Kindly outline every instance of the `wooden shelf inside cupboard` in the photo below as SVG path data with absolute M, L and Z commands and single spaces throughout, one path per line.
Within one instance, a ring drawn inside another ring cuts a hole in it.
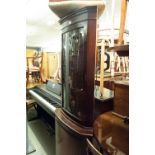
M 112 52 L 113 51 L 118 52 L 116 53 L 120 56 L 129 56 L 129 44 L 127 45 L 115 45 L 114 47 L 110 47 L 108 48 L 108 52 Z

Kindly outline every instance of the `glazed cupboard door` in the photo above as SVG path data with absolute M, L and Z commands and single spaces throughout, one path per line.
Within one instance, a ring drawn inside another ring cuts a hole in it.
M 96 18 L 89 19 L 89 13 L 96 13 L 96 7 L 89 9 L 82 9 L 82 13 L 77 15 L 77 14 L 71 16 L 71 18 L 65 19 L 62 24 L 64 26 L 62 36 L 62 73 L 63 95 L 63 107 L 66 112 L 74 119 L 83 125 L 87 126 L 91 126 L 93 121 L 93 117 L 94 95 L 94 71 L 95 57 L 96 35 Z M 69 19 L 68 25 L 66 24 Z
M 85 72 L 85 65 L 84 60 L 85 62 L 84 43 L 85 37 L 84 32 L 84 28 L 78 28 L 74 30 L 72 30 L 63 34 L 63 81 L 63 90 L 64 104 L 64 108 L 73 115 L 79 119 L 84 119 L 85 115 L 82 114 L 82 111 L 86 102 L 87 98 L 86 97 L 85 87 L 86 89 L 85 83 L 86 85 Z

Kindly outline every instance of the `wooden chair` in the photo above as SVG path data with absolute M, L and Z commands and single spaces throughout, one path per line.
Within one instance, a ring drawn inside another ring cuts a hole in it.
M 37 113 L 37 104 L 35 100 L 31 99 L 27 99 L 26 101 L 26 105 L 27 119 L 29 121 L 31 121 L 36 119 L 39 118 L 38 112 L 36 116 L 28 119 L 28 111 L 32 108 L 34 107 Z
M 26 86 L 27 88 L 30 83 L 30 76 L 32 79 L 34 84 L 36 82 L 41 82 L 42 80 L 41 76 L 42 66 L 42 52 L 41 55 L 35 55 L 31 57 L 26 57 L 27 66 L 26 71 Z
M 34 106 L 36 110 L 36 107 L 35 102 L 36 104 L 35 100 L 31 99 L 27 99 L 26 102 L 26 108 L 27 110 L 33 107 Z

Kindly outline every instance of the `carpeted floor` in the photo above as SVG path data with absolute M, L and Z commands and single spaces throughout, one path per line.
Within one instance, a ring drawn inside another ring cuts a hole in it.
M 27 141 L 26 154 L 28 155 L 29 154 L 36 151 L 36 150 L 29 137 L 28 136 Z
M 29 121 L 27 123 L 27 143 L 28 141 L 27 147 L 27 151 L 30 152 L 30 151 L 32 152 L 27 155 L 55 155 L 55 135 L 52 128 L 49 127 L 49 126 L 44 119 L 40 118 L 35 120 Z M 35 110 L 33 114 L 33 108 L 32 111 L 28 113 L 28 118 L 31 119 L 34 117 L 36 117 Z

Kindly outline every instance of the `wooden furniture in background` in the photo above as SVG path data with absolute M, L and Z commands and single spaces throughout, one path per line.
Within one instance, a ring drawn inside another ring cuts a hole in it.
M 61 82 L 61 52 L 56 52 L 44 51 L 43 54 L 42 63 L 41 67 L 42 65 L 41 72 L 42 72 L 41 77 L 42 82 L 44 82 L 51 79 L 59 82 L 60 84 Z
M 94 122 L 94 135 L 107 151 L 111 154 L 115 154 L 117 155 L 122 153 L 123 154 L 128 155 L 129 153 L 129 85 L 128 81 L 122 81 L 114 81 L 114 101 L 113 105 L 114 107 L 112 111 L 106 112 L 98 116 L 96 120 Z
M 121 115 L 125 116 L 129 116 L 129 82 L 127 81 L 116 81 L 114 84 L 114 97 L 115 95 L 114 100 L 114 112 L 115 112 Z
M 119 39 L 118 44 L 121 45 L 123 44 L 123 36 L 125 28 L 126 15 L 127 9 L 127 0 L 122 0 L 121 9 L 121 17 L 120 26 Z
M 34 106 L 35 104 L 35 100 L 31 99 L 27 99 L 26 102 L 26 106 L 27 110 Z
M 105 44 L 103 39 L 101 42 L 97 44 L 97 47 L 101 46 L 99 47 L 101 47 L 101 51 L 100 66 L 100 89 L 99 87 L 100 91 L 100 94 L 101 98 L 102 98 L 104 94 L 103 89 L 104 91 L 103 87 L 104 89 L 104 62 L 105 48 Z
M 120 117 L 116 115 L 112 112 L 107 112 L 105 113 L 104 113 L 97 118 L 94 123 L 94 135 L 98 140 L 104 149 L 106 149 L 110 155 L 121 155 L 119 154 L 125 155 L 129 155 L 129 124 L 126 120 L 125 118 Z
M 27 62 L 26 71 L 26 86 L 27 88 L 30 83 L 34 83 L 38 82 L 36 83 L 42 82 L 42 74 L 41 76 L 42 72 L 42 54 L 39 56 L 26 57 L 26 64 Z M 30 77 L 31 77 L 33 81 L 30 81 Z
M 116 53 L 120 56 L 129 56 L 129 45 L 116 45 L 116 46 L 108 48 L 109 53 L 111 51 L 113 51 L 118 52 Z

